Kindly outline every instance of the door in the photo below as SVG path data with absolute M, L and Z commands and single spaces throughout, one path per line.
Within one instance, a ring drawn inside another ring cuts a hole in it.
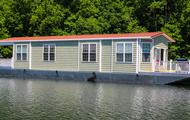
M 154 60 L 155 67 L 155 71 L 161 71 L 163 69 L 164 61 L 164 54 L 165 50 L 163 49 L 155 48 L 154 51 L 154 58 L 155 62 Z
M 164 63 L 164 49 L 160 49 L 160 65 L 162 65 L 163 67 Z
M 160 61 L 160 49 L 155 48 L 154 51 L 154 59 L 155 71 L 158 72 L 159 71 Z

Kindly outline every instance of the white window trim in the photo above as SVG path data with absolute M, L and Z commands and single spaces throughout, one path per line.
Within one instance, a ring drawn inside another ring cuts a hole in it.
M 97 48 L 98 47 L 96 42 L 89 42 L 91 43 L 87 42 L 89 43 L 85 42 L 87 43 L 81 43 L 81 47 L 82 45 L 81 50 L 81 59 L 82 63 L 96 63 L 97 61 L 97 51 L 98 53 Z M 94 61 L 90 61 L 90 44 L 95 44 L 96 46 L 96 60 Z M 84 44 L 88 44 L 88 61 L 83 61 L 83 46 Z
M 151 63 L 152 61 L 152 46 L 153 46 L 152 42 L 145 42 L 141 42 L 141 51 L 140 49 L 141 53 L 140 51 L 141 55 L 140 54 L 141 57 L 141 63 Z M 142 60 L 143 56 L 142 53 L 143 55 L 143 44 L 145 43 L 146 44 L 150 44 L 150 61 L 148 62 L 143 62 L 143 58 Z
M 29 69 L 32 69 L 32 45 L 30 41 L 29 46 Z
M 110 72 L 113 72 L 114 66 L 113 67 L 114 61 L 114 40 L 112 38 L 111 43 L 111 63 L 110 68 L 111 68 Z
M 136 73 L 137 75 L 140 71 L 140 58 L 139 60 L 140 56 L 140 43 L 141 39 L 139 38 L 137 38 L 136 41 Z
M 78 52 L 77 50 L 78 54 L 78 58 L 77 61 L 78 63 L 77 68 L 78 66 L 78 71 L 80 71 L 80 41 L 78 41 Z
M 28 61 L 28 44 L 16 44 L 16 61 Z M 27 54 L 26 60 L 23 60 L 22 53 L 22 46 L 23 46 L 26 45 L 27 47 L 26 55 Z M 18 60 L 17 55 L 18 51 L 17 53 L 17 46 L 21 46 L 21 60 Z
M 115 54 L 115 59 L 116 63 L 120 64 L 125 63 L 131 63 L 131 65 L 134 61 L 134 57 L 133 59 L 134 55 L 133 57 L 134 53 L 133 54 L 134 50 L 133 52 L 134 48 L 133 45 L 134 47 L 134 42 L 116 42 L 116 46 L 115 49 L 116 47 Z M 130 62 L 126 62 L 125 59 L 125 44 L 127 43 L 131 43 L 132 45 L 132 61 Z M 123 57 L 123 62 L 121 62 L 117 61 L 117 44 L 122 44 L 120 43 L 124 44 L 123 54 L 124 52 Z
M 15 64 L 14 66 L 15 60 L 15 51 L 16 47 L 15 49 L 15 44 L 13 44 L 12 57 L 11 68 L 14 69 L 15 67 L 14 68 Z
M 56 44 L 43 44 L 42 55 L 42 61 L 47 62 L 55 62 L 56 60 Z M 50 60 L 50 46 L 55 46 L 55 53 L 54 58 L 55 56 L 54 60 Z M 44 60 L 44 46 L 48 46 L 48 60 Z

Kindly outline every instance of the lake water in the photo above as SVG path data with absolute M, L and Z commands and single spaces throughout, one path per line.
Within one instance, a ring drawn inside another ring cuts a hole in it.
M 0 79 L 0 120 L 65 120 L 124 120 L 190 120 L 190 89 L 181 87 L 165 86 L 151 86 L 133 85 L 119 84 L 101 83 L 73 82 L 63 81 L 29 80 Z

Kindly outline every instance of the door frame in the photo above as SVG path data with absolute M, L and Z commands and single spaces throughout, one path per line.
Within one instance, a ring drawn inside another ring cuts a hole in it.
M 166 60 L 166 53 L 167 49 L 165 48 L 159 48 L 155 47 L 154 50 L 154 59 L 153 57 L 154 61 L 154 72 L 159 72 L 161 67 L 165 69 L 166 65 L 165 67 L 166 63 L 165 64 Z M 163 60 L 160 59 L 163 57 Z M 162 52 L 163 49 L 163 54 Z

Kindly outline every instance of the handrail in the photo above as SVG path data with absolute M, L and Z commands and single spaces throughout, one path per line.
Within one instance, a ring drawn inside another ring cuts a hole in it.
M 190 60 L 188 61 L 175 61 L 172 60 L 168 61 L 155 61 L 153 65 L 154 65 L 155 72 L 164 72 L 179 73 L 186 74 L 190 74 Z

